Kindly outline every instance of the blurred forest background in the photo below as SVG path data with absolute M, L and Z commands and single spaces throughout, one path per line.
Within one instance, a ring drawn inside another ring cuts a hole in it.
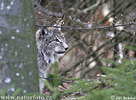
M 130 72 L 135 70 L 136 66 L 136 21 L 136 0 L 34 0 L 34 4 L 35 18 L 36 25 L 41 25 L 45 26 L 48 25 L 52 25 L 60 18 L 65 15 L 64 19 L 64 23 L 62 27 L 62 32 L 65 34 L 69 48 L 68 52 L 65 55 L 59 62 L 59 69 L 60 75 L 70 78 L 80 78 L 90 82 L 92 80 L 96 80 L 100 82 L 100 87 L 107 88 L 112 88 L 113 86 L 111 84 L 109 85 L 106 84 L 105 80 L 101 79 L 109 76 L 107 74 L 108 70 L 104 68 L 109 68 L 114 71 L 109 72 L 109 74 L 116 75 L 116 78 L 126 78 L 125 74 L 130 71 Z M 104 99 L 104 94 L 101 95 L 103 99 L 100 98 L 92 100 L 110 100 L 108 99 Z M 124 79 L 124 83 L 129 79 Z M 122 65 L 124 69 L 120 69 Z M 125 94 L 122 96 L 130 96 Z M 124 86 L 119 82 L 121 86 L 120 87 Z M 136 76 L 136 73 L 132 75 Z M 86 100 L 91 100 L 90 98 Z M 127 83 L 127 87 L 129 87 L 128 85 Z M 136 95 L 136 90 L 135 93 Z M 84 100 L 86 99 L 81 99 Z
M 113 64 L 113 62 L 117 62 L 118 63 L 123 64 L 123 59 L 128 59 L 132 61 L 136 58 L 136 53 L 134 48 L 136 45 L 136 30 L 135 25 L 136 15 L 135 10 L 136 12 L 136 1 L 134 0 L 119 0 L 121 1 L 113 0 L 54 0 L 34 0 L 34 4 L 35 8 L 34 7 L 36 25 L 53 25 L 58 19 L 62 17 L 62 15 L 65 15 L 64 20 L 64 25 L 62 26 L 69 26 L 66 28 L 62 28 L 62 29 L 65 34 L 68 43 L 70 48 L 69 49 L 65 56 L 60 60 L 59 67 L 59 71 L 60 71 L 62 75 L 66 75 L 70 77 L 82 77 L 89 79 L 103 73 L 101 69 L 102 66 L 112 67 L 116 67 L 117 66 Z

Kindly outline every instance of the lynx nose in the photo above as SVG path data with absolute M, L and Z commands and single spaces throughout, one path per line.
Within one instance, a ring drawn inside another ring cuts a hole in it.
M 65 51 L 68 49 L 68 45 L 65 43 L 63 44 Z
M 64 49 L 67 50 L 69 48 L 67 47 Z
M 67 48 L 68 50 L 68 44 L 67 46 L 66 42 L 63 42 L 63 46 L 66 52 Z

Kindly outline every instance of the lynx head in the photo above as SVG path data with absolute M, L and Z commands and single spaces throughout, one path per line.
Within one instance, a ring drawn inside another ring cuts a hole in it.
M 39 29 L 36 33 L 36 37 L 37 45 L 38 53 L 39 53 L 43 56 L 45 61 L 48 63 L 55 63 L 53 62 L 58 61 L 59 57 L 62 57 L 65 53 L 65 52 L 68 48 L 68 46 L 65 39 L 64 34 L 62 33 L 60 28 L 41 28 L 43 29 Z M 59 24 L 58 25 L 59 27 Z

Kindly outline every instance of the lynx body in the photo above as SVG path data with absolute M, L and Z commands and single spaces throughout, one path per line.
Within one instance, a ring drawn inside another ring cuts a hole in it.
M 36 36 L 37 49 L 38 53 L 37 55 L 38 65 L 39 70 L 40 84 L 40 90 L 41 94 L 43 92 L 44 84 L 41 80 L 47 78 L 47 70 L 50 64 L 55 63 L 53 62 L 58 61 L 58 59 L 64 55 L 66 50 L 68 49 L 68 44 L 67 46 L 66 41 L 63 33 L 62 33 L 60 28 L 42 28 L 38 30 L 37 29 Z M 59 27 L 62 24 L 58 24 Z

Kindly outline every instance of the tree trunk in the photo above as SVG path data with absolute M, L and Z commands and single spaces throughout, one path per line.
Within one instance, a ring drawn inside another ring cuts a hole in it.
M 16 89 L 21 88 L 22 90 L 21 95 L 25 94 L 23 93 L 33 92 L 37 92 L 39 91 L 38 80 L 38 70 L 36 56 L 36 49 L 35 36 L 35 32 L 34 28 L 35 26 L 34 22 L 33 7 L 31 0 L 0 0 L 0 90 L 4 90 L 8 88 L 8 94 L 10 94 L 16 90 Z

